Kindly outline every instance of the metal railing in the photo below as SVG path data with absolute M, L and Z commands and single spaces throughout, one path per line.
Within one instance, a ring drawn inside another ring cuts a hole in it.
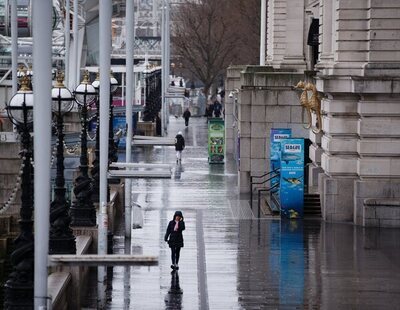
M 250 176 L 250 204 L 252 210 L 253 208 L 253 197 L 254 185 L 261 185 L 266 183 L 274 178 L 279 177 L 280 173 L 280 168 L 271 171 L 264 174 L 260 176 Z M 273 189 L 279 186 L 279 182 L 273 186 L 269 188 L 261 188 L 257 189 L 258 195 L 258 217 L 260 217 L 260 193 L 263 192 L 268 192 Z M 266 177 L 269 177 L 266 179 L 255 183 L 255 179 L 262 179 Z

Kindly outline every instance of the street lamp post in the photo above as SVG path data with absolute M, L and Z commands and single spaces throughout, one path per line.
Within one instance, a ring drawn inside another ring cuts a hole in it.
M 93 186 L 92 201 L 97 203 L 99 202 L 100 170 L 100 138 L 99 140 L 100 132 L 100 127 L 99 129 L 100 121 L 100 117 L 99 113 L 100 109 L 99 93 L 100 79 L 100 73 L 98 70 L 95 81 L 93 81 L 92 86 L 96 89 L 97 97 L 95 102 L 96 106 L 96 124 L 95 147 L 95 157 L 93 161 L 93 165 L 91 170 L 91 174 L 93 181 Z
M 71 110 L 74 103 L 72 93 L 63 85 L 64 75 L 62 72 L 58 72 L 57 77 L 57 83 L 52 90 L 52 101 L 53 99 L 52 109 L 56 116 L 57 126 L 57 169 L 55 181 L 54 198 L 51 204 L 50 213 L 50 231 L 49 254 L 76 254 L 76 249 L 75 238 L 70 227 L 71 219 L 69 213 L 69 205 L 65 197 L 66 191 L 64 173 L 64 144 L 63 121 L 63 115 Z
M 88 174 L 87 136 L 87 127 L 88 123 L 87 119 L 88 111 L 88 105 L 90 106 L 95 100 L 96 96 L 96 92 L 93 86 L 89 82 L 89 73 L 85 70 L 83 81 L 78 86 L 75 91 L 75 100 L 81 107 L 81 119 L 82 125 L 81 140 L 80 171 L 80 176 L 77 177 L 75 181 L 74 194 L 76 199 L 71 208 L 71 215 L 72 219 L 71 226 L 96 226 L 96 210 L 91 199 L 93 187 L 92 181 Z
M 110 112 L 109 121 L 109 162 L 117 162 L 118 160 L 118 147 L 114 141 L 113 121 L 114 117 L 113 110 L 113 95 L 116 91 L 118 87 L 118 82 L 114 76 L 112 70 L 110 73 L 110 97 L 109 114 Z
M 23 163 L 21 182 L 21 204 L 19 225 L 20 227 L 20 233 L 14 242 L 15 248 L 11 255 L 11 261 L 13 269 L 5 285 L 5 294 L 4 309 L 33 309 L 34 293 L 34 247 L 33 224 L 32 216 L 33 212 L 33 167 L 31 163 L 32 155 L 32 141 L 30 131 L 33 121 L 33 93 L 29 87 L 30 83 L 29 77 L 25 75 L 21 79 L 20 83 L 21 85 L 20 89 L 11 99 L 7 107 L 8 116 L 21 134 L 21 139 L 22 149 L 20 153 Z

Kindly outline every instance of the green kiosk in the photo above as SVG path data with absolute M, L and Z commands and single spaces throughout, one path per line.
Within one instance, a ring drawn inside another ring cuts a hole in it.
M 208 160 L 210 164 L 224 164 L 225 146 L 225 135 L 224 120 L 220 118 L 209 118 L 208 121 Z

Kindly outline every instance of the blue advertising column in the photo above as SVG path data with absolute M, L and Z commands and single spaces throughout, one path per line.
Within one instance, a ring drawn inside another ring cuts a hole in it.
M 270 167 L 271 171 L 276 170 L 274 169 L 280 168 L 281 164 L 280 163 L 281 143 L 280 142 L 284 139 L 292 138 L 291 137 L 291 129 L 289 128 L 272 128 L 270 132 Z M 271 179 L 270 186 L 272 187 L 279 183 L 279 177 L 278 177 Z M 280 188 L 277 188 L 272 191 L 276 191 Z
M 304 192 L 304 139 L 286 139 L 281 141 L 281 160 L 280 183 L 280 192 L 281 216 L 292 219 L 297 218 L 303 218 Z

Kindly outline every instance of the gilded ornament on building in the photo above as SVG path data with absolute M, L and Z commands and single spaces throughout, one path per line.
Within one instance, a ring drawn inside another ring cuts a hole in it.
M 303 91 L 300 96 L 300 103 L 302 107 L 302 121 L 306 129 L 311 128 L 314 133 L 319 133 L 322 129 L 321 99 L 318 94 L 318 92 L 315 85 L 311 83 L 306 83 L 302 81 L 299 81 L 295 88 Z M 316 121 L 314 127 L 312 120 L 312 113 L 316 115 Z

